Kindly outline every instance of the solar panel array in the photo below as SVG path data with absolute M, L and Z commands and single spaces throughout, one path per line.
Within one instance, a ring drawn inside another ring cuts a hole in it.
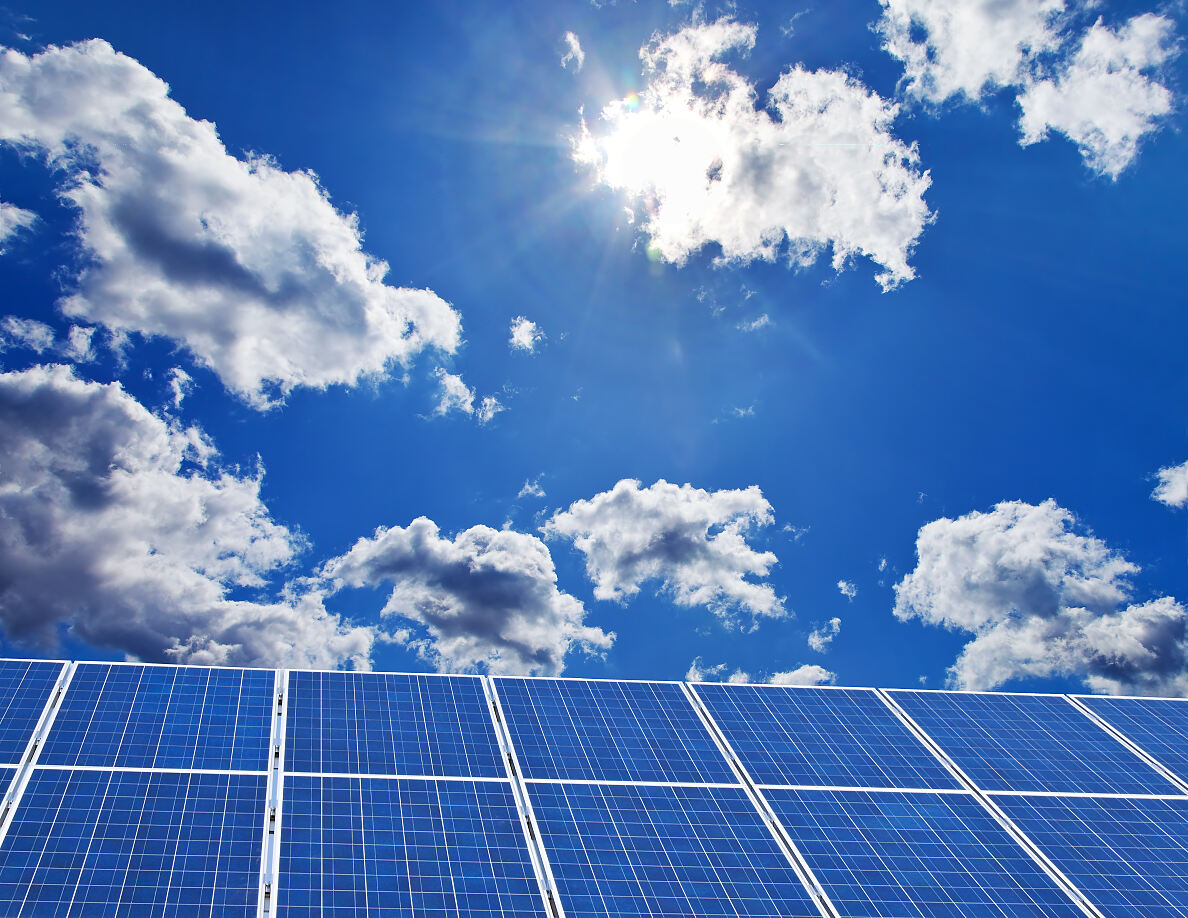
M 714 918 L 938 918 L 942 916 L 1188 918 L 1188 700 L 531 678 L 355 673 L 0 660 L 0 916 L 204 916 L 557 918 L 707 916 Z

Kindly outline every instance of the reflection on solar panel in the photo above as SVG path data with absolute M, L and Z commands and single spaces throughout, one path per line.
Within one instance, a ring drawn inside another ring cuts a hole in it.
M 1188 780 L 1188 699 L 1120 698 L 1101 696 L 1079 696 L 1078 700 L 1182 779 Z
M 495 682 L 504 715 L 521 770 L 527 778 L 695 782 L 735 782 L 728 765 L 679 684 L 571 680 L 495 678 Z
M 546 916 L 509 782 L 298 776 L 286 778 L 278 900 L 280 914 L 293 918 L 417 915 L 430 917 Z
M 187 915 L 255 916 L 257 907 L 266 776 L 36 769 L 0 850 L 0 913 L 6 916 Z
M 480 678 L 469 676 L 426 676 L 391 674 L 295 671 L 290 673 L 285 768 L 295 772 L 480 777 L 507 777 Z
M 258 670 L 78 663 L 40 756 L 39 764 L 79 766 L 265 770 L 269 752 L 274 672 Z
M 973 797 L 965 793 L 832 791 L 778 789 L 763 793 L 843 918 L 874 916 L 929 918 L 936 916 L 1030 918 L 1084 915 Z
M 61 674 L 64 664 L 55 662 L 0 660 L 0 762 L 17 764 L 21 760 L 57 680 Z
M 833 689 L 748 685 L 700 684 L 694 688 L 753 781 L 761 785 L 789 785 L 921 788 L 955 788 L 960 786 L 954 777 L 872 690 L 860 689 Z
M 892 690 L 888 692 L 978 786 L 985 790 L 1008 790 L 1060 792 L 1177 793 L 1176 788 L 1061 696 L 935 692 Z
M 995 800 L 1079 889 L 1112 918 L 1156 918 L 1188 915 L 1188 799 L 1064 797 L 1000 797 Z
M 796 873 L 741 787 L 733 788 L 532 783 L 530 789 L 534 809 L 567 918 L 614 916 L 621 918 L 649 918 L 653 916 L 720 916 L 724 918 L 775 916 L 820 917 Z

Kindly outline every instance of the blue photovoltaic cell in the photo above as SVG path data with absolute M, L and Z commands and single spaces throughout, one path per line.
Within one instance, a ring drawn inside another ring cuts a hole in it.
M 76 668 L 38 761 L 40 765 L 265 770 L 268 764 L 275 673 L 267 670 L 221 669 L 199 667 L 145 666 L 83 663 Z
M 679 685 L 669 683 L 496 678 L 497 692 L 521 769 L 527 778 L 732 783 L 737 782 L 727 763 Z
M 994 799 L 1081 892 L 1110 918 L 1170 918 L 1188 915 L 1188 799 L 1064 797 L 1001 797 Z
M 653 916 L 697 916 L 701 918 L 820 918 L 798 876 L 742 788 L 533 783 L 530 787 L 533 808 L 566 917 L 649 918 Z
M 960 784 L 873 691 L 863 689 L 833 689 L 702 683 L 694 688 L 754 782 L 761 785 L 786 785 L 913 788 L 958 788 Z
M 477 677 L 366 673 L 293 671 L 289 676 L 286 751 L 286 771 L 351 774 L 394 774 L 414 776 L 507 777 L 482 683 Z
M 842 918 L 958 918 L 1083 918 L 1083 913 L 971 795 L 962 793 L 834 791 L 777 789 L 763 793 Z
M 1178 793 L 1175 787 L 1061 696 L 990 694 L 890 690 L 890 694 L 919 725 L 981 789 L 988 790 L 1106 793 Z
M 520 916 L 545 917 L 543 901 L 509 782 L 290 776 L 285 778 L 282 808 L 278 911 L 279 918 L 343 918 L 395 916 L 489 918 Z
M 1188 780 L 1188 699 L 1120 698 L 1105 696 L 1078 696 L 1078 700 L 1182 779 Z
M 0 660 L 0 762 L 18 764 L 22 758 L 55 684 L 65 664 L 58 662 Z
M 10 917 L 89 918 L 93 916 L 256 916 L 266 799 L 266 776 L 84 770 L 35 769 L 0 850 L 0 914 Z

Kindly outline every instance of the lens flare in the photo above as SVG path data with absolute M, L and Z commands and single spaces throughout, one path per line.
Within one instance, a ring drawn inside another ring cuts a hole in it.
M 640 104 L 640 100 L 638 94 L 635 92 L 630 92 L 623 98 L 623 106 L 627 111 L 634 112 L 638 111 Z

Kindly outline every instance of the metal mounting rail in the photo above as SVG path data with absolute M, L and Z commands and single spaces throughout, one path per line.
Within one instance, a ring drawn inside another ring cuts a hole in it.
M 1079 908 L 1092 918 L 1107 918 L 1085 895 L 1007 815 L 997 804 L 990 794 L 977 785 L 947 754 L 917 722 L 902 708 L 890 693 L 883 689 L 875 689 L 876 693 L 912 732 L 958 779 L 971 794 L 1027 853 L 1036 863 Z
M 493 678 L 484 675 L 481 680 L 489 705 L 513 794 L 521 816 L 521 824 L 547 913 L 554 918 L 565 918 L 565 914 L 542 840 L 525 782 L 517 759 L 513 742 L 502 713 L 501 704 Z
M 76 669 L 77 663 L 69 662 L 64 664 L 59 676 L 42 712 L 12 781 L 4 798 L 0 816 L 0 842 L 3 842 L 11 823 L 13 814 L 20 802 L 47 735 L 57 715 L 62 700 Z
M 800 879 L 823 918 L 839 918 L 839 913 L 792 839 L 739 759 L 693 686 L 687 683 L 681 683 L 682 689 L 737 778 L 740 784 L 766 824 Z
M 274 679 L 273 712 L 269 751 L 270 755 L 266 799 L 266 816 L 263 833 L 258 912 L 259 918 L 266 918 L 276 913 L 276 882 L 279 872 L 281 805 L 283 794 L 284 758 L 287 717 L 288 683 L 289 670 L 277 670 Z

